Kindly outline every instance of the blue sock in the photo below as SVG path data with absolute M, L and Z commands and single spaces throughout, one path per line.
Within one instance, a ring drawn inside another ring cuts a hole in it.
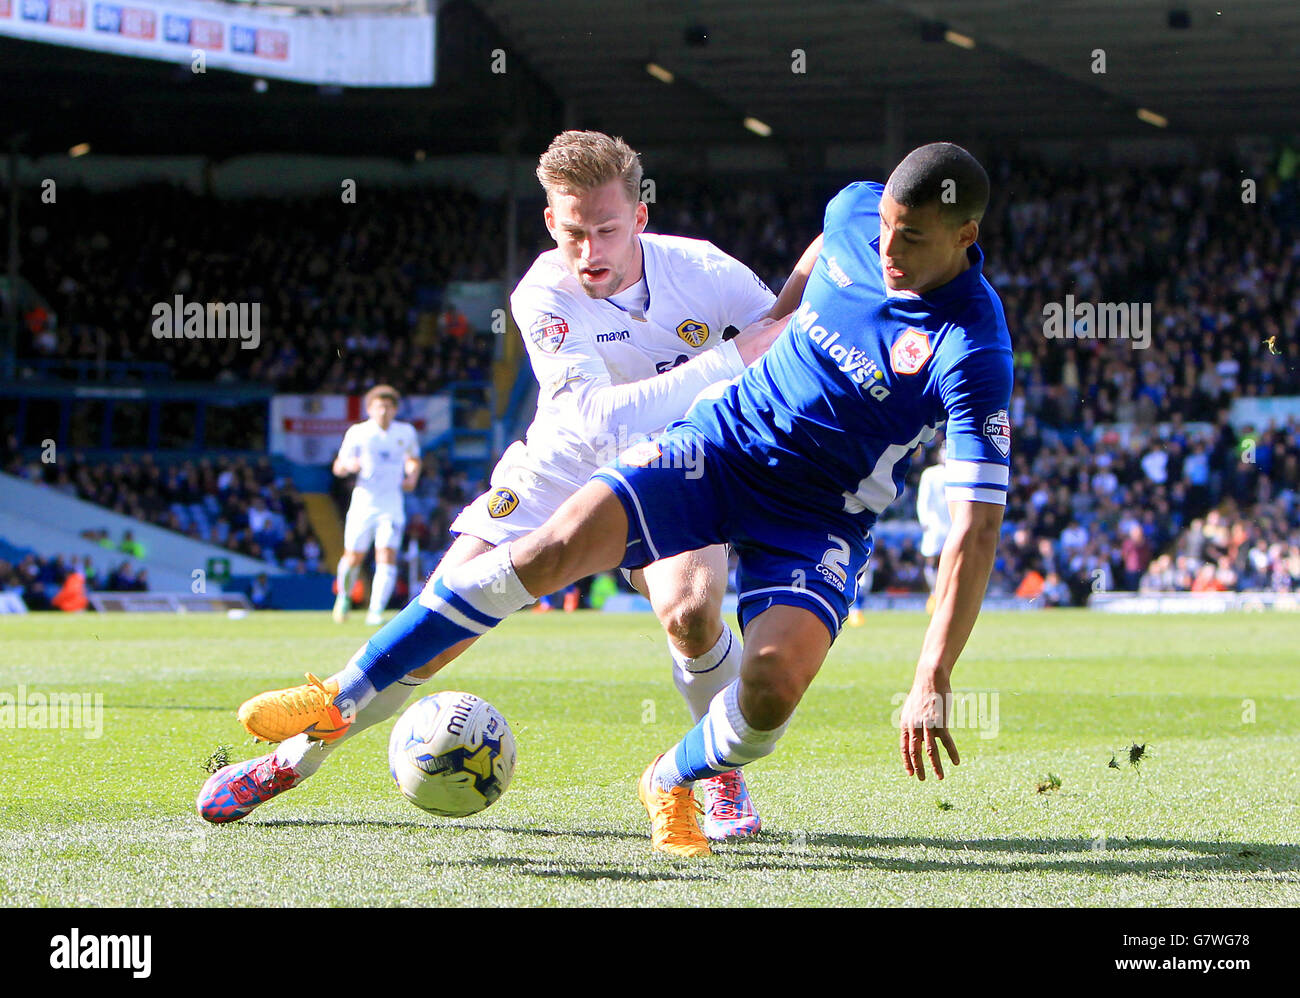
M 336 677 L 341 689 L 334 702 L 347 717 L 363 708 L 378 693 L 464 639 L 484 634 L 510 613 L 534 600 L 521 584 L 509 560 L 508 545 L 504 545 L 430 580 L 421 594 L 375 634 Z
M 671 768 L 677 772 L 673 784 L 689 783 L 719 775 L 723 772 L 740 767 L 741 763 L 728 761 L 709 751 L 709 745 L 713 740 L 712 721 L 707 713 L 682 739 L 671 753 Z
M 738 700 L 739 680 L 728 685 L 714 697 L 706 714 L 658 763 L 653 774 L 654 783 L 662 790 L 716 776 L 741 767 L 771 753 L 789 721 L 772 730 L 758 730 L 749 725 L 740 710 Z

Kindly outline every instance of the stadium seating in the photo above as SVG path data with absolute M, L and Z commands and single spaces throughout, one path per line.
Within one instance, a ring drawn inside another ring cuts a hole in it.
M 75 188 L 60 192 L 59 211 L 46 213 L 22 234 L 25 275 L 51 306 L 28 314 L 18 352 L 33 363 L 51 360 L 167 363 L 176 379 L 209 382 L 247 380 L 273 384 L 283 391 L 358 392 L 378 381 L 397 381 L 409 393 L 431 393 L 447 383 L 484 377 L 492 348 L 490 337 L 441 335 L 436 305 L 448 280 L 499 278 L 503 262 L 502 211 L 469 194 L 445 189 L 369 193 L 362 205 L 341 204 L 339 198 L 220 200 L 171 186 L 149 185 L 105 197 Z M 178 293 L 188 301 L 260 303 L 260 348 L 244 350 L 237 341 L 208 342 L 156 340 L 150 336 L 153 304 L 172 301 Z
M 1243 164 L 1099 172 L 1004 160 L 992 163 L 995 193 L 982 229 L 987 276 L 1003 298 L 1016 356 L 1015 445 L 1005 535 L 990 592 L 1015 594 L 1029 577 L 1045 602 L 1080 603 L 1098 589 L 1191 588 L 1196 585 L 1295 587 L 1300 545 L 1300 432 L 1295 423 L 1236 430 L 1225 414 L 1234 398 L 1300 395 L 1300 201 L 1295 180 L 1261 175 L 1258 203 L 1244 206 L 1235 182 Z M 364 210 L 342 211 L 333 199 L 220 202 L 178 189 L 153 187 L 110 199 L 66 192 L 71 211 L 52 214 L 23 235 L 31 280 L 52 303 L 46 329 L 29 322 L 26 356 L 166 361 L 178 379 L 250 379 L 297 391 L 357 391 L 389 376 L 415 392 L 486 371 L 492 344 L 442 308 L 441 289 L 448 280 L 497 277 L 503 268 L 501 210 L 468 194 L 444 190 L 376 193 Z M 662 176 L 649 228 L 708 239 L 749 264 L 775 288 L 818 229 L 825 200 L 844 177 L 709 179 Z M 138 467 L 107 477 L 133 488 L 114 492 L 88 468 L 51 481 L 195 537 L 311 565 L 308 537 L 291 509 L 255 508 L 250 496 L 233 518 L 214 493 L 137 480 Z M 141 304 L 179 292 L 205 300 L 260 300 L 272 305 L 264 349 L 143 353 L 127 330 L 148 328 Z M 1044 306 L 1078 300 L 1152 304 L 1148 341 L 1045 336 Z M 410 504 L 411 530 L 425 571 L 447 542 L 446 522 L 478 486 L 435 456 Z M 907 541 L 877 545 L 872 585 L 879 591 L 925 591 L 919 555 Z M 1193 538 L 1213 512 L 1255 530 L 1239 544 L 1201 546 Z M 903 498 L 886 516 L 892 529 L 913 517 L 918 460 Z M 525 210 L 521 261 L 551 246 Z M 1251 461 L 1241 460 L 1245 440 L 1253 444 Z

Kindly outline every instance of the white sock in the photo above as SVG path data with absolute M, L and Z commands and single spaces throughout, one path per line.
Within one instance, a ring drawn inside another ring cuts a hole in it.
M 393 564 L 377 563 L 372 584 L 369 613 L 375 615 L 382 614 L 385 609 L 392 594 L 397 577 L 397 566 Z
M 359 566 L 350 565 L 346 553 L 340 558 L 336 571 L 336 577 L 339 594 L 346 595 L 350 599 L 351 588 L 356 577 Z
M 500 545 L 448 571 L 441 577 L 445 586 L 478 611 L 497 620 L 501 620 L 523 607 L 536 602 L 537 598 L 530 594 L 519 579 L 510 557 L 511 544 Z M 428 607 L 440 601 L 433 591 L 434 579 L 430 579 L 420 598 L 421 605 Z
M 366 729 L 396 714 L 405 704 L 412 690 L 427 680 L 408 675 L 394 684 L 377 693 L 357 714 L 352 723 L 341 737 L 331 742 L 310 739 L 306 734 L 300 734 L 281 743 L 275 751 L 276 763 L 292 766 L 299 776 L 304 779 L 314 774 L 333 751 L 345 741 Z
M 680 747 L 684 758 L 702 759 L 703 766 L 714 773 L 736 769 L 772 753 L 788 726 L 789 720 L 775 729 L 761 730 L 752 727 L 743 716 L 738 703 L 739 680 L 718 693 L 710 705 L 707 715 L 680 742 L 661 757 L 651 778 L 658 789 L 667 791 L 678 785 L 690 785 L 697 779 L 709 777 L 710 772 L 683 772 L 677 764 Z
M 725 622 L 722 633 L 711 650 L 695 658 L 684 656 L 669 640 L 668 645 L 674 664 L 674 683 L 686 702 L 693 721 L 698 722 L 708 711 L 710 703 L 719 692 L 738 678 L 742 659 L 742 641 Z

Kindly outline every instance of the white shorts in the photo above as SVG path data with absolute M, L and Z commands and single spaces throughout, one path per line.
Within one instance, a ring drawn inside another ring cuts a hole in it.
M 490 488 L 462 509 L 449 528 L 456 534 L 469 534 L 495 546 L 521 537 L 542 525 L 577 490 L 569 484 L 554 482 L 540 477 L 518 463 L 524 452 L 524 445 L 518 441 L 508 449 L 492 473 Z
M 405 524 L 404 511 L 379 508 L 369 504 L 359 506 L 354 503 L 349 507 L 344 526 L 344 549 L 353 552 L 365 552 L 370 548 L 372 541 L 377 548 L 389 548 L 396 549 L 400 547 Z

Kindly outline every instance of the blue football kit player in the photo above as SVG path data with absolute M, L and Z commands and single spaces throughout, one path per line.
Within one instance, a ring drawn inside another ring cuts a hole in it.
M 328 684 L 262 694 L 242 706 L 240 719 L 254 736 L 292 715 L 300 731 L 335 731 L 383 689 L 449 646 L 483 633 L 536 598 L 601 570 L 638 567 L 678 553 L 729 541 L 739 556 L 739 615 L 745 641 L 739 678 L 715 695 L 704 718 L 644 771 L 637 790 L 652 822 L 652 849 L 690 857 L 711 851 L 696 822 L 691 784 L 770 755 L 843 624 L 872 550 L 871 526 L 902 491 L 912 452 L 946 421 L 947 487 L 952 526 L 940 560 L 933 612 L 901 718 L 900 748 L 907 773 L 925 779 L 924 754 L 941 780 L 940 743 L 954 764 L 960 760 L 947 724 L 952 670 L 977 618 L 996 550 L 1009 477 L 1012 362 L 1009 335 L 998 295 L 982 276 L 983 254 L 975 240 L 989 194 L 987 175 L 970 153 L 947 142 L 916 148 L 882 184 L 852 183 L 829 202 L 812 272 L 798 308 L 777 342 L 718 398 L 702 400 L 653 443 L 635 448 L 600 470 L 539 529 L 430 579 L 421 595 L 375 635 Z

